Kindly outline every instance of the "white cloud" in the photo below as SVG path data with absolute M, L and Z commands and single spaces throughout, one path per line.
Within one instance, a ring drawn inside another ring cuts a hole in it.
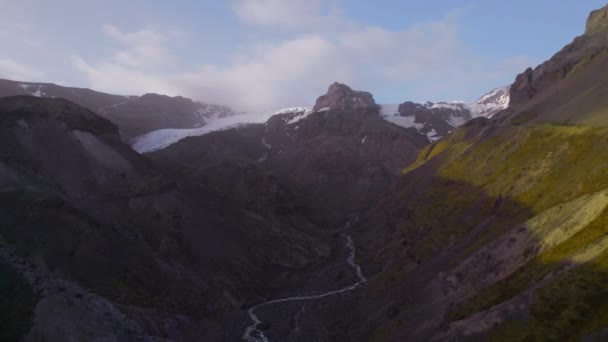
M 0 59 L 0 78 L 10 79 L 15 80 L 22 80 L 41 79 L 44 75 L 44 73 L 22 63 L 20 63 L 11 59 Z
M 124 32 L 111 25 L 103 25 L 103 32 L 117 42 L 123 47 L 114 54 L 114 62 L 128 67 L 139 69 L 153 69 L 171 66 L 176 62 L 176 58 L 165 45 L 167 40 L 167 36 L 151 29 L 144 29 L 132 32 Z
M 196 72 L 184 74 L 179 81 L 189 95 L 213 101 L 227 103 L 245 109 L 268 110 L 293 104 L 305 104 L 310 102 L 310 97 L 317 94 L 334 80 L 351 81 L 354 70 L 340 47 L 323 37 L 316 35 L 307 35 L 273 45 L 255 48 L 248 56 L 241 56 L 235 63 L 226 66 L 204 65 Z M 208 91 L 215 88 L 215 93 Z
M 458 63 L 465 58 L 466 53 L 463 49 L 463 44 L 458 35 L 458 28 L 455 23 L 448 21 L 440 21 L 421 24 L 399 31 L 393 31 L 378 27 L 369 26 L 341 35 L 339 41 L 347 51 L 349 55 L 359 59 L 361 64 L 371 66 L 376 76 L 389 80 L 409 80 L 414 81 L 425 77 L 430 73 L 437 73 L 450 66 Z
M 277 25 L 287 27 L 296 27 L 308 21 L 316 20 L 328 14 L 323 12 L 326 8 L 328 1 L 322 0 L 237 0 L 233 2 L 232 7 L 237 16 L 246 23 L 260 25 Z
M 381 27 L 358 24 L 341 16 L 331 0 L 236 0 L 233 4 L 234 12 L 247 23 L 292 28 L 286 39 L 276 42 L 258 42 L 242 46 L 239 53 L 226 57 L 224 63 L 191 65 L 182 64 L 169 48 L 170 40 L 167 35 L 150 29 L 127 32 L 110 25 L 103 26 L 103 32 L 117 44 L 116 51 L 102 60 L 92 62 L 75 55 L 73 64 L 86 76 L 90 87 L 110 92 L 129 94 L 152 92 L 186 96 L 205 101 L 226 104 L 245 111 L 267 111 L 285 106 L 308 105 L 334 81 L 344 82 L 358 89 L 368 90 L 400 88 L 407 93 L 398 101 L 416 100 L 433 93 L 435 100 L 470 100 L 470 89 L 486 83 L 491 87 L 502 85 L 505 78 L 511 78 L 531 62 L 524 57 L 501 61 L 496 65 L 481 54 L 474 54 L 462 40 L 455 15 L 449 14 L 444 19 L 417 24 L 400 30 L 392 30 Z M 341 24 L 333 26 L 334 30 L 320 30 L 312 23 L 323 23 L 332 16 Z
M 153 73 L 140 70 L 123 65 L 114 61 L 105 61 L 92 65 L 85 61 L 82 57 L 76 55 L 71 57 L 74 66 L 83 74 L 87 81 L 89 87 L 99 91 L 129 95 L 139 95 L 145 92 L 152 92 L 170 95 L 180 95 L 179 89 L 175 87 L 165 75 L 157 73 Z
M 131 32 L 125 32 L 112 25 L 103 25 L 102 32 L 112 39 L 118 46 L 114 53 L 104 60 L 94 63 L 88 62 L 78 54 L 71 57 L 73 64 L 85 77 L 90 87 L 97 90 L 127 94 L 139 94 L 143 92 L 153 92 L 172 95 L 179 95 L 179 89 L 174 86 L 168 75 L 170 71 L 177 63 L 177 59 L 167 46 L 168 36 L 152 29 L 143 29 Z

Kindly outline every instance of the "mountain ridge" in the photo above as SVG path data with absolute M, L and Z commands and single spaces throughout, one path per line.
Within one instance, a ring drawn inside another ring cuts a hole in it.
M 140 96 L 126 96 L 109 94 L 85 88 L 65 87 L 51 83 L 25 82 L 0 79 L 0 97 L 23 95 L 52 98 L 57 97 L 67 99 L 111 120 L 119 126 L 123 140 L 128 141 L 135 137 L 148 132 L 164 128 L 193 128 L 204 125 L 206 120 L 234 115 L 238 113 L 227 107 L 200 102 L 179 96 L 173 97 L 151 93 Z

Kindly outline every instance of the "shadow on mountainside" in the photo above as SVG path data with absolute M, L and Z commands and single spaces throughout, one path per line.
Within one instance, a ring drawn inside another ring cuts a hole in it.
M 0 300 L 4 312 L 15 316 L 0 323 L 11 325 L 2 331 L 9 336 L 19 336 L 27 329 L 27 338 L 62 341 L 73 335 L 86 340 L 88 336 L 103 336 L 125 340 L 168 338 L 179 340 L 210 340 L 217 332 L 219 323 L 229 311 L 236 311 L 261 296 L 266 285 L 276 275 L 317 262 L 329 254 L 331 245 L 323 231 L 292 208 L 290 196 L 275 187 L 272 179 L 261 177 L 259 193 L 265 193 L 270 208 L 265 213 L 234 201 L 196 183 L 164 171 L 120 142 L 116 126 L 91 112 L 64 100 L 16 97 L 0 99 L 0 258 L 8 267 L 0 267 L 0 286 L 8 289 Z
M 370 279 L 358 308 L 368 320 L 367 337 L 372 340 L 417 340 L 429 338 L 440 340 L 480 339 L 549 340 L 578 339 L 608 327 L 608 309 L 595 303 L 608 302 L 608 290 L 601 285 L 608 275 L 607 181 L 608 153 L 601 148 L 608 137 L 608 130 L 588 127 L 547 125 L 518 129 L 507 136 L 496 137 L 486 134 L 491 128 L 483 127 L 465 127 L 421 153 L 421 159 L 391 189 L 375 209 L 365 216 L 358 226 L 358 244 Z

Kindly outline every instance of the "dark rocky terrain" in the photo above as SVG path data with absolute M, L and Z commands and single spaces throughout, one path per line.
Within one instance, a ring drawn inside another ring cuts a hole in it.
M 2 279 L 17 296 L 4 297 L 2 339 L 10 340 L 26 332 L 28 338 L 53 341 L 78 340 L 91 336 L 122 340 L 171 338 L 179 340 L 212 339 L 223 316 L 266 293 L 266 284 L 279 274 L 317 262 L 329 254 L 331 242 L 321 228 L 291 208 L 296 206 L 291 195 L 270 178 L 256 183 L 267 198 L 263 210 L 248 204 L 244 196 L 237 196 L 239 201 L 224 197 L 208 187 L 168 173 L 133 151 L 119 139 L 117 126 L 88 110 L 64 100 L 20 96 L 0 99 L 1 160 L 0 165 L 0 208 L 3 260 Z M 18 308 L 20 316 L 16 319 L 11 308 Z
M 378 107 L 369 93 L 354 91 L 344 85 L 336 83 L 330 86 L 326 95 L 320 97 L 315 107 L 320 110 L 310 113 L 299 112 L 274 116 L 264 124 L 247 126 L 213 133 L 198 137 L 189 137 L 163 150 L 150 154 L 150 158 L 165 164 L 173 165 L 180 169 L 200 170 L 217 169 L 216 165 L 227 162 L 241 165 L 244 170 L 256 169 L 260 172 L 271 173 L 296 195 L 315 215 L 334 225 L 341 223 L 350 215 L 363 211 L 382 194 L 401 172 L 402 168 L 411 163 L 421 148 L 428 144 L 428 139 L 413 128 L 405 129 L 388 123 L 379 116 Z
M 228 107 L 198 102 L 180 96 L 172 97 L 155 94 L 146 94 L 142 96 L 125 96 L 113 95 L 82 88 L 65 87 L 53 84 L 43 83 L 22 82 L 6 80 L 0 80 L 0 97 L 23 95 L 47 98 L 63 98 L 88 109 L 110 120 L 118 125 L 123 141 L 128 142 L 135 137 L 151 131 L 167 128 L 191 128 L 204 125 L 206 119 L 229 116 L 237 113 Z

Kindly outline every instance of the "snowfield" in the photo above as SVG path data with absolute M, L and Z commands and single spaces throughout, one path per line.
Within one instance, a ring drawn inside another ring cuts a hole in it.
M 307 107 L 293 107 L 266 114 L 242 114 L 219 118 L 209 118 L 204 126 L 190 129 L 163 129 L 147 133 L 134 139 L 131 144 L 132 148 L 139 153 L 147 153 L 163 149 L 187 137 L 204 135 L 213 132 L 232 128 L 244 125 L 264 123 L 271 117 L 278 114 L 298 113 L 302 112 L 303 114 L 292 119 L 295 122 L 301 119 L 311 112 Z

